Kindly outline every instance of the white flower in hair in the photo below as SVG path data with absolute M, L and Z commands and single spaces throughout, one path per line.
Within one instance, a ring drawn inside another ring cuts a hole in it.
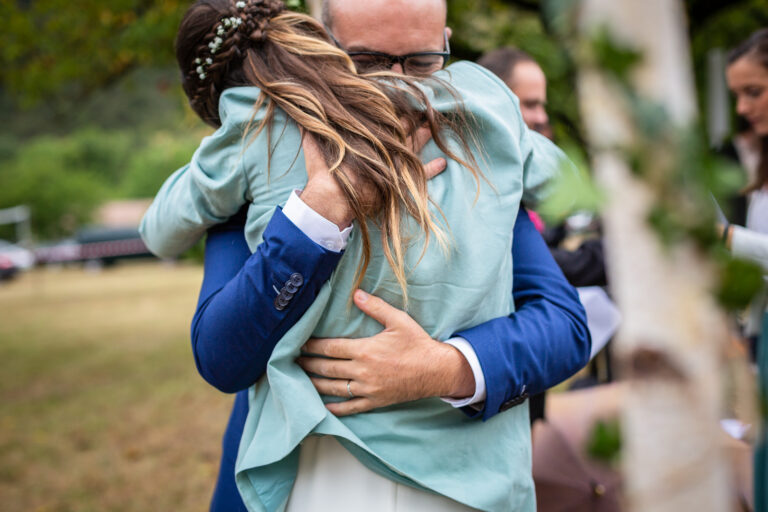
M 210 42 L 209 42 L 208 46 L 212 54 L 214 54 L 220 49 L 223 42 L 223 40 L 221 37 L 217 36 Z
M 246 4 L 246 2 L 244 1 L 239 1 L 235 3 L 235 6 L 237 9 L 241 9 L 245 8 Z
M 216 37 L 208 43 L 208 48 L 213 56 L 217 51 L 221 49 L 223 42 L 222 36 L 225 36 L 230 29 L 239 27 L 243 23 L 242 19 L 236 16 L 232 16 L 221 19 L 215 28 Z M 204 62 L 198 57 L 193 61 L 197 66 L 196 71 L 201 81 L 207 76 L 205 72 L 206 68 L 212 64 L 214 59 L 207 57 Z M 235 4 L 238 9 L 244 8 L 247 2 L 240 1 Z

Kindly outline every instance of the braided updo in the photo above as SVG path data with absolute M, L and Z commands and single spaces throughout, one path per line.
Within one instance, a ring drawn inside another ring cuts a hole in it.
M 248 48 L 256 48 L 267 40 L 270 20 L 285 10 L 284 4 L 278 0 L 201 0 L 189 9 L 180 26 L 176 41 L 176 57 L 182 73 L 182 85 L 193 109 L 205 122 L 215 127 L 219 126 L 218 102 L 221 92 L 229 87 L 251 85 L 242 72 L 243 59 Z M 238 21 L 232 24 L 229 20 Z

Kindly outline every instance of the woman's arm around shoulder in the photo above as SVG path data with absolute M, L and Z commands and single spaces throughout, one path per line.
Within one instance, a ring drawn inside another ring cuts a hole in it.
M 220 110 L 222 125 L 212 134 L 204 138 L 189 163 L 170 176 L 162 186 L 142 220 L 140 233 L 150 251 L 161 257 L 169 258 L 178 256 L 198 241 L 209 227 L 225 222 L 250 200 L 250 195 L 246 167 L 255 164 L 243 158 L 246 141 L 243 136 L 252 116 L 258 122 L 263 109 L 253 115 L 253 104 L 259 92 L 256 88 L 241 87 L 225 91 L 220 98 Z

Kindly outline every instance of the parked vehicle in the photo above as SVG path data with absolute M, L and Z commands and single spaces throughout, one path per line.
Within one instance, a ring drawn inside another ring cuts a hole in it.
M 18 273 L 19 269 L 14 263 L 11 259 L 7 258 L 6 256 L 0 255 L 0 281 L 4 281 L 12 279 Z
M 33 267 L 36 261 L 35 254 L 31 251 L 20 246 L 9 242 L 5 240 L 0 240 L 0 255 L 12 261 L 15 267 L 20 270 L 26 270 Z
M 149 251 L 141 239 L 137 229 L 133 228 L 114 228 L 90 227 L 79 231 L 74 239 L 65 240 L 56 244 L 38 247 L 35 252 L 38 263 L 44 264 L 76 262 L 96 263 L 102 265 L 110 265 L 121 259 L 128 259 L 154 257 Z

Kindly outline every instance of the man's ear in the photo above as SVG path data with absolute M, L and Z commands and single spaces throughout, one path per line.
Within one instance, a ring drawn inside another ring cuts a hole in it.
M 445 29 L 446 33 L 448 39 L 450 39 L 452 34 L 452 29 L 450 27 L 446 27 Z

